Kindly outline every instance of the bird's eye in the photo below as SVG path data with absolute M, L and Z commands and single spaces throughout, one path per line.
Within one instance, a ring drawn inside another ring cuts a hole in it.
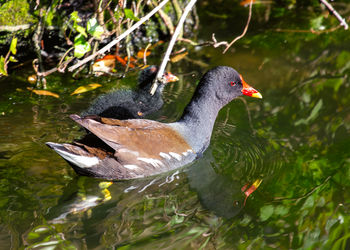
M 237 83 L 232 81 L 230 82 L 231 86 L 235 86 L 236 84 Z

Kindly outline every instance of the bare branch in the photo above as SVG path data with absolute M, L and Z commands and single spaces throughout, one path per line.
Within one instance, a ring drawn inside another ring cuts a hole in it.
M 182 30 L 184 22 L 188 14 L 196 2 L 198 0 L 190 0 L 190 1 L 186 7 L 179 21 L 172 37 L 170 41 L 162 62 L 160 66 L 156 77 L 153 84 L 150 92 L 152 96 L 154 94 L 158 86 L 158 82 L 162 81 L 163 76 L 165 68 L 169 60 L 170 55 L 173 48 L 176 42 L 177 38 Z
M 320 0 L 320 2 L 324 4 L 329 11 L 337 18 L 340 23 L 341 26 L 344 26 L 344 29 L 347 30 L 348 28 L 348 24 L 346 22 L 345 18 L 341 18 L 343 17 L 334 9 L 332 5 L 325 0 Z
M 234 39 L 226 48 L 223 52 L 224 53 L 226 53 L 229 48 L 237 41 L 243 37 L 244 37 L 248 29 L 250 21 L 251 21 L 252 11 L 253 0 L 250 0 L 249 9 L 249 14 L 248 19 L 246 25 L 242 34 Z
M 163 0 L 159 5 L 152 10 L 152 11 L 142 18 L 136 23 L 122 34 L 116 39 L 112 41 L 107 45 L 98 51 L 89 56 L 70 67 L 68 69 L 70 72 L 74 70 L 93 59 L 98 55 L 103 54 L 107 51 L 108 51 L 115 45 L 130 34 L 132 32 L 147 20 L 162 8 L 169 0 Z
M 224 46 L 226 47 L 223 52 L 223 54 L 226 53 L 229 48 L 237 41 L 243 37 L 244 37 L 248 29 L 251 19 L 252 14 L 252 10 L 253 0 L 250 0 L 249 9 L 249 14 L 248 19 L 242 34 L 238 36 L 229 43 L 227 41 L 217 42 L 216 37 L 215 39 L 215 35 L 213 32 L 212 39 L 212 43 L 214 48 L 216 48 L 220 46 Z

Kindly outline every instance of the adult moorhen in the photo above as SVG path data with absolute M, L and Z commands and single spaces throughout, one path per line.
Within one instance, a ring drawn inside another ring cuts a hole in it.
M 81 116 L 97 115 L 109 118 L 122 119 L 130 119 L 139 118 L 159 110 L 163 105 L 162 92 L 164 88 L 165 84 L 160 85 L 154 95 L 150 95 L 150 89 L 158 71 L 158 66 L 152 65 L 141 71 L 138 80 L 138 85 L 139 89 L 135 91 L 127 90 L 120 90 L 105 94 L 97 98 L 89 108 L 81 113 Z M 170 73 L 164 73 L 165 83 L 178 81 L 177 77 Z
M 172 170 L 189 163 L 201 156 L 209 145 L 212 131 L 219 110 L 236 97 L 243 95 L 262 98 L 260 93 L 248 85 L 238 73 L 232 67 L 220 66 L 207 72 L 201 79 L 190 102 L 185 109 L 183 115 L 176 123 L 163 123 L 151 120 L 141 119 L 121 120 L 99 117 L 98 116 L 82 118 L 77 115 L 70 115 L 72 119 L 101 139 L 105 144 L 101 146 L 89 145 L 77 142 L 70 144 L 59 144 L 50 142 L 46 144 L 69 162 L 77 173 L 83 175 L 115 180 L 139 178 L 153 175 Z

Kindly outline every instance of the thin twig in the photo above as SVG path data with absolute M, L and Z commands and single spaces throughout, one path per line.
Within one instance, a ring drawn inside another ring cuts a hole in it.
M 253 0 L 250 0 L 249 9 L 249 14 L 248 19 L 246 25 L 242 34 L 234 39 L 226 48 L 223 52 L 223 54 L 226 53 L 229 48 L 238 40 L 245 36 L 246 33 L 248 29 L 250 21 L 251 21 L 252 11 Z
M 103 54 L 107 51 L 108 51 L 116 44 L 126 37 L 137 28 L 152 16 L 162 8 L 169 0 L 163 0 L 159 5 L 152 10 L 152 11 L 142 18 L 130 28 L 127 30 L 116 39 L 112 41 L 107 45 L 98 51 L 82 60 L 74 65 L 68 68 L 68 72 L 69 70 L 70 72 L 74 70 L 93 59 L 98 55 Z
M 309 196 L 313 193 L 318 189 L 327 183 L 333 176 L 332 174 L 331 176 L 329 176 L 321 183 L 310 190 L 310 191 L 303 195 L 299 197 L 295 198 L 290 198 L 278 197 L 274 198 L 273 202 L 276 202 L 284 200 L 296 201 L 298 202 L 300 200 L 305 198 Z
M 185 9 L 179 21 L 172 37 L 170 41 L 162 62 L 160 66 L 156 77 L 154 81 L 150 92 L 152 96 L 154 94 L 158 86 L 158 82 L 160 82 L 164 81 L 163 76 L 165 68 L 169 60 L 170 55 L 173 48 L 176 42 L 177 38 L 182 30 L 184 22 L 188 14 L 196 2 L 198 0 L 191 0 L 185 8 Z
M 144 65 L 147 65 L 147 51 L 151 46 L 150 42 L 146 47 L 144 51 L 143 59 L 144 63 Z
M 226 47 L 223 52 L 223 54 L 226 53 L 229 48 L 237 41 L 243 37 L 244 37 L 248 29 L 251 19 L 252 14 L 252 10 L 253 0 L 250 0 L 249 8 L 249 12 L 248 19 L 242 34 L 238 36 L 229 43 L 227 41 L 217 42 L 214 32 L 212 35 L 212 44 L 214 48 L 216 48 L 220 46 L 224 46 Z
M 346 22 L 345 18 L 341 18 L 343 17 L 334 9 L 332 5 L 325 0 L 320 0 L 320 2 L 324 4 L 329 11 L 337 18 L 340 23 L 341 26 L 344 26 L 344 29 L 347 30 L 348 28 L 348 24 Z

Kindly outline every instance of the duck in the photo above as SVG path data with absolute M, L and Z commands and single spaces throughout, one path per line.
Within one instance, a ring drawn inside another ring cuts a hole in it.
M 55 151 L 72 166 L 76 173 L 80 175 L 89 176 L 111 180 L 122 180 L 144 178 L 170 171 L 186 165 L 201 157 L 204 151 L 208 148 L 215 121 L 220 109 L 237 97 L 244 95 L 257 98 L 263 98 L 259 92 L 244 81 L 242 76 L 232 67 L 224 66 L 218 66 L 204 73 L 199 83 L 190 102 L 185 108 L 181 117 L 176 122 L 164 123 L 147 119 L 134 119 L 122 120 L 97 116 L 81 117 L 75 114 L 70 115 L 71 119 L 100 139 L 100 143 L 77 142 L 60 144 L 47 141 L 46 145 Z
M 108 93 L 99 97 L 84 111 L 80 115 L 82 116 L 97 115 L 109 118 L 122 119 L 122 120 L 129 119 L 142 118 L 159 110 L 163 106 L 164 102 L 162 98 L 162 93 L 164 88 L 167 83 L 179 81 L 178 77 L 169 72 L 164 72 L 164 83 L 159 86 L 153 96 L 149 94 L 153 81 L 158 73 L 158 67 L 154 65 L 150 65 L 142 70 L 138 78 L 138 89 L 134 91 L 130 90 L 119 90 Z

